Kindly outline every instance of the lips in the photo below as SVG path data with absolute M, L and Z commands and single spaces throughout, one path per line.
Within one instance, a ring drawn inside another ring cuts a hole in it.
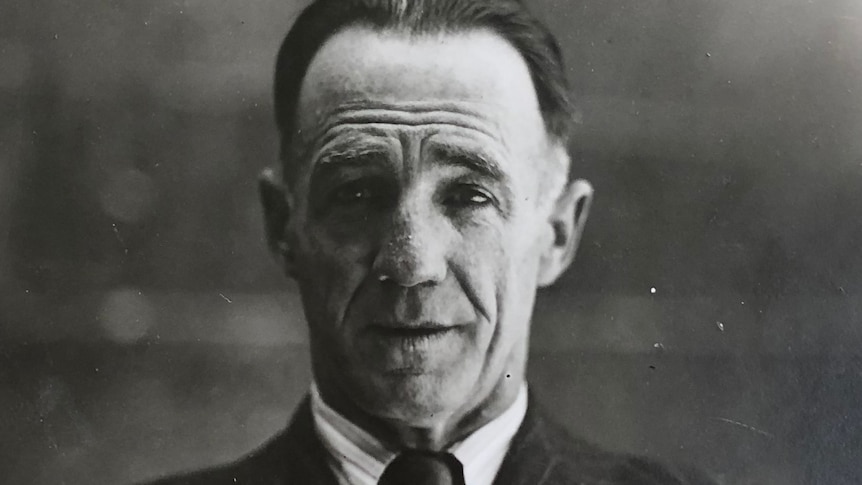
M 463 328 L 463 325 L 449 325 L 436 322 L 426 321 L 421 322 L 375 322 L 366 327 L 366 332 L 372 336 L 386 340 L 398 340 L 403 343 L 412 342 L 419 342 L 431 340 L 451 334 Z
M 428 337 L 443 334 L 453 330 L 457 327 L 452 326 L 432 325 L 414 326 L 402 325 L 373 325 L 369 327 L 369 331 L 384 337 L 399 338 L 415 338 Z
M 440 367 L 449 368 L 462 352 L 466 341 L 465 335 L 468 325 L 446 325 L 434 322 L 390 322 L 373 322 L 364 327 L 355 343 L 360 348 L 363 355 L 363 363 L 389 374 L 424 375 Z
M 368 325 L 367 329 L 375 333 L 390 334 L 394 336 L 403 335 L 432 334 L 449 330 L 459 327 L 461 325 L 451 324 L 445 324 L 434 321 L 426 320 L 407 321 L 395 320 L 384 320 L 386 321 L 377 320 Z

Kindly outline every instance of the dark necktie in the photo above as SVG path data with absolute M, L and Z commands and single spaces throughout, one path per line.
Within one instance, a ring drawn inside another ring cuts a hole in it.
M 449 453 L 420 451 L 409 450 L 401 453 L 387 466 L 377 485 L 465 485 L 463 467 L 456 457 Z

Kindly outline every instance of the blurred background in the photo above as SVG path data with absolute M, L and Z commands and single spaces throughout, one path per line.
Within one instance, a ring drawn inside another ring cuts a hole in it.
M 857 0 L 570 0 L 529 2 L 562 41 L 579 109 L 579 131 L 572 145 L 579 174 L 593 181 L 598 194 L 578 260 L 562 282 L 539 296 L 532 339 L 531 381 L 540 398 L 573 431 L 610 448 L 699 465 L 727 484 L 862 484 L 862 217 L 862 4 Z M 303 2 L 288 0 L 174 0 L 91 2 L 35 0 L 4 2 L 0 8 L 0 480 L 12 484 L 121 484 L 238 457 L 283 427 L 311 378 L 303 319 L 294 286 L 281 275 L 265 247 L 255 188 L 258 171 L 276 159 L 277 148 L 270 95 L 274 53 Z

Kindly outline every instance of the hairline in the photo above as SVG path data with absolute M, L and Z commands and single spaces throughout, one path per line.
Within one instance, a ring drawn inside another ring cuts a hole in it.
M 296 103 L 293 111 L 290 115 L 293 119 L 292 132 L 287 134 L 284 126 L 279 125 L 278 130 L 281 143 L 285 144 L 285 137 L 289 138 L 288 144 L 294 144 L 299 133 L 298 116 L 306 80 L 311 69 L 317 59 L 330 42 L 338 36 L 352 30 L 357 29 L 380 35 L 393 34 L 400 35 L 405 40 L 431 38 L 435 36 L 462 37 L 466 39 L 475 34 L 488 34 L 505 43 L 517 56 L 521 61 L 530 79 L 531 90 L 536 99 L 537 105 L 542 121 L 543 129 L 550 143 L 559 143 L 564 144 L 562 137 L 556 134 L 548 127 L 538 99 L 539 93 L 528 62 L 518 47 L 496 29 L 487 25 L 441 26 L 437 28 L 422 30 L 400 25 L 375 25 L 366 19 L 357 19 L 342 26 L 332 32 L 318 47 L 305 68 L 296 98 Z M 297 153 L 294 149 L 287 153 Z
M 531 88 L 539 103 L 546 144 L 555 153 L 554 146 L 562 149 L 566 160 L 564 178 L 570 182 L 573 178 L 569 146 L 574 126 L 570 88 L 564 70 L 564 64 L 556 36 L 521 3 L 524 23 L 500 23 L 481 19 L 461 21 L 425 22 L 403 12 L 396 13 L 394 17 L 381 20 L 366 16 L 351 18 L 330 29 L 324 29 L 321 37 L 307 45 L 308 58 L 299 64 L 298 75 L 293 76 L 294 94 L 276 86 L 275 108 L 280 146 L 279 157 L 285 176 L 297 168 L 290 166 L 309 156 L 310 146 L 301 139 L 298 123 L 303 88 L 310 69 L 322 50 L 333 38 L 350 29 L 364 29 L 381 35 L 394 34 L 410 38 L 468 35 L 472 33 L 487 33 L 504 42 L 515 51 L 527 69 L 531 82 Z M 276 68 L 276 81 L 289 65 L 281 66 L 282 50 L 287 44 L 296 23 L 286 37 L 279 52 Z M 286 98 L 293 100 L 285 104 L 279 101 Z M 296 22 L 303 21 L 304 12 Z M 301 44 L 293 43 L 295 49 Z M 296 39 L 301 42 L 301 36 Z
M 461 36 L 468 37 L 473 34 L 489 34 L 510 47 L 522 62 L 529 75 L 532 93 L 538 98 L 539 92 L 531 68 L 521 49 L 497 29 L 490 25 L 450 24 L 436 25 L 429 28 L 417 28 L 405 23 L 396 23 L 384 25 L 377 25 L 368 19 L 360 18 L 346 23 L 333 30 L 318 46 L 305 67 L 293 111 L 290 115 L 293 119 L 291 132 L 287 133 L 284 126 L 278 126 L 281 149 L 279 158 L 282 164 L 293 164 L 309 156 L 310 147 L 300 141 L 298 119 L 306 79 L 313 65 L 327 45 L 338 36 L 353 29 L 365 30 L 378 35 L 395 34 L 406 40 L 429 38 L 436 36 L 456 37 Z M 565 147 L 567 140 L 550 129 L 540 106 L 536 106 L 540 112 L 546 143 L 551 146 L 557 144 Z M 289 167 L 283 167 L 286 177 Z

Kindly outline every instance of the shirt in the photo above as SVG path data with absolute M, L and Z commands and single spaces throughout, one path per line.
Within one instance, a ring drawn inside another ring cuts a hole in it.
M 397 453 L 388 449 L 376 438 L 348 420 L 326 404 L 321 397 L 316 385 L 312 382 L 311 395 L 312 413 L 317 433 L 328 453 L 330 466 L 341 485 L 376 485 L 388 464 L 396 457 Z M 527 388 L 524 384 L 512 405 L 500 415 L 448 449 L 463 465 L 466 485 L 491 485 L 509 448 L 512 439 L 523 422 L 527 407 Z

